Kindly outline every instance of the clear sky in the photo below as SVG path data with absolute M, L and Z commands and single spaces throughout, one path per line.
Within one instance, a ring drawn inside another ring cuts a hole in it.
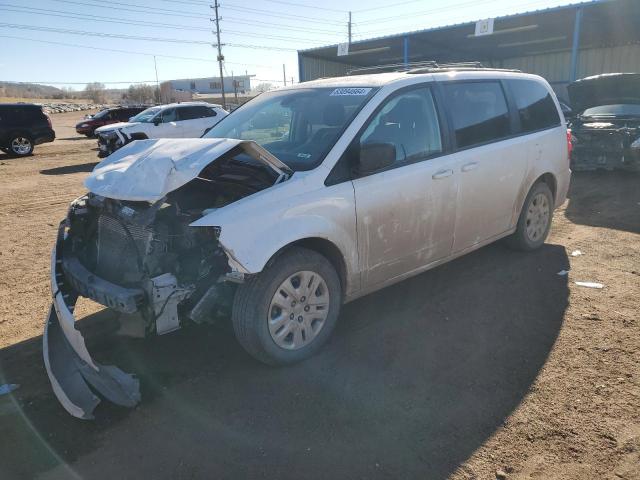
M 218 76 L 216 53 L 211 43 L 215 43 L 212 3 L 202 0 L 0 0 L 0 80 L 45 83 L 59 82 L 67 84 L 78 82 L 74 87 L 81 90 L 86 82 L 100 81 L 114 87 L 155 79 L 153 54 L 157 55 L 159 81 L 180 78 Z M 297 79 L 297 50 L 347 41 L 348 10 L 352 11 L 353 31 L 355 40 L 574 3 L 570 0 L 372 0 L 366 2 L 351 0 L 220 0 L 221 31 L 226 74 L 256 74 L 256 79 L 282 83 L 282 64 L 286 65 L 287 78 Z M 116 38 L 108 35 L 143 37 L 147 40 Z M 108 82 L 125 82 L 120 85 Z M 169 57 L 192 57 L 184 59 Z

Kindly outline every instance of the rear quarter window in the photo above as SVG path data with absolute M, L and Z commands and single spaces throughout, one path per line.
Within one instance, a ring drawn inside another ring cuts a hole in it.
M 444 85 L 446 100 L 453 125 L 457 147 L 464 148 L 500 140 L 511 135 L 510 119 L 506 99 L 500 81 L 483 81 L 481 82 L 457 82 Z
M 506 80 L 516 106 L 520 123 L 520 130 L 524 133 L 555 127 L 560 125 L 560 118 L 555 104 L 551 94 L 543 85 L 535 81 L 523 79 L 516 79 L 512 80 Z

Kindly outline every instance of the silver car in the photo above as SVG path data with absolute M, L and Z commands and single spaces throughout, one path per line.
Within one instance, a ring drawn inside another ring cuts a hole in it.
M 51 280 L 54 299 L 44 334 L 45 363 L 56 395 L 67 410 L 78 418 L 90 418 L 99 400 L 93 391 L 120 405 L 134 406 L 141 398 L 136 378 L 113 366 L 103 366 L 92 359 L 76 326 L 72 310 L 78 296 L 88 297 L 120 313 L 123 326 L 147 335 L 168 333 L 192 322 L 205 323 L 230 314 L 238 341 L 254 357 L 273 366 L 297 362 L 315 353 L 330 337 L 344 303 L 417 274 L 503 238 L 513 247 L 525 251 L 540 248 L 548 235 L 554 209 L 564 202 L 570 180 L 567 129 L 558 101 L 548 83 L 540 77 L 512 71 L 432 69 L 318 80 L 263 94 L 232 113 L 201 138 L 140 140 L 126 145 L 100 163 L 84 182 L 89 192 L 72 203 L 53 250 Z

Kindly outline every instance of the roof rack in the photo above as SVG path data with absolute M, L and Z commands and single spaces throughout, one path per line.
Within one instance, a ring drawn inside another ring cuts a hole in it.
M 519 72 L 521 70 L 486 67 L 480 62 L 462 62 L 438 63 L 435 61 L 424 61 L 409 63 L 380 65 L 376 66 L 355 68 L 348 71 L 347 75 L 358 75 L 370 73 L 395 72 L 405 72 L 409 74 L 420 74 L 447 71 L 473 71 L 484 70 L 514 72 Z

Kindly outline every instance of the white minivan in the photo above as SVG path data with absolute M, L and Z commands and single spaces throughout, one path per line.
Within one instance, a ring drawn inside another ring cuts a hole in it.
M 98 139 L 99 157 L 105 157 L 124 145 L 134 140 L 153 138 L 196 138 L 201 136 L 229 113 L 219 105 L 203 102 L 183 102 L 151 107 L 130 118 L 128 122 L 122 122 L 99 127 L 94 131 Z
M 342 304 L 442 264 L 504 237 L 512 247 L 525 251 L 541 248 L 549 232 L 554 209 L 565 201 L 570 179 L 567 126 L 550 84 L 540 77 L 507 70 L 431 67 L 409 71 L 317 80 L 265 93 L 236 110 L 199 139 L 149 139 L 129 143 L 97 165 L 84 183 L 89 192 L 72 203 L 52 254 L 51 284 L 54 298 L 44 335 L 46 368 L 57 396 L 69 413 L 88 419 L 97 401 L 90 387 L 118 405 L 133 405 L 141 399 L 136 378 L 112 366 L 104 367 L 93 360 L 75 323 L 73 308 L 78 296 L 88 297 L 122 314 L 122 322 L 138 322 L 148 334 L 165 334 L 190 323 L 206 323 L 227 311 L 240 344 L 255 358 L 269 364 L 288 364 L 309 357 L 325 343 L 335 327 Z

